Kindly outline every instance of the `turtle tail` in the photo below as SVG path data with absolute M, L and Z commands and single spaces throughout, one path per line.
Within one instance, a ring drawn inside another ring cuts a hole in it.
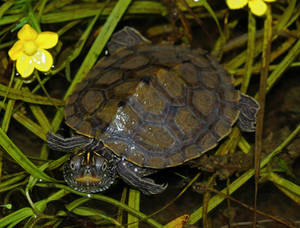
M 241 94 L 241 98 L 239 102 L 239 108 L 240 112 L 239 117 L 237 123 L 239 127 L 242 131 L 251 132 L 255 131 L 256 129 L 256 119 L 257 113 L 260 107 L 258 102 L 256 100 L 249 96 L 244 94 Z

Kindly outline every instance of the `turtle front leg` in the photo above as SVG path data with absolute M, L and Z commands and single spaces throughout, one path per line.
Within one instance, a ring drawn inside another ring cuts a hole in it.
M 50 133 L 47 133 L 46 137 L 48 146 L 52 149 L 58 151 L 72 152 L 73 150 L 74 149 L 78 147 L 84 147 L 91 144 L 93 141 L 93 139 L 80 135 L 68 138 L 63 138 L 62 136 Z
M 163 185 L 156 184 L 153 180 L 149 178 L 145 178 L 145 176 L 149 175 L 156 172 L 157 171 L 152 169 L 146 168 L 142 168 L 131 163 L 125 160 L 120 160 L 117 164 L 117 171 L 121 178 L 128 184 L 136 188 L 141 191 L 146 195 L 157 194 L 161 193 L 167 188 L 167 184 L 161 184 Z

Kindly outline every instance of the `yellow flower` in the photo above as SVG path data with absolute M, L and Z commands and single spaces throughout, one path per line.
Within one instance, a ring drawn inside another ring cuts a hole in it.
M 16 67 L 21 76 L 25 78 L 29 77 L 33 72 L 35 68 L 40 71 L 45 72 L 49 71 L 53 63 L 53 59 L 51 54 L 45 50 L 53 47 L 57 44 L 58 40 L 58 34 L 53 32 L 42 32 L 38 34 L 29 24 L 25 24 L 17 34 L 19 39 L 13 46 L 8 53 L 11 59 L 15 61 L 16 59 Z
M 248 5 L 252 13 L 258 16 L 261 16 L 265 14 L 267 9 L 267 6 L 265 2 L 273 2 L 277 0 L 226 0 L 227 4 L 230 9 L 239 9 L 244 7 L 248 2 Z

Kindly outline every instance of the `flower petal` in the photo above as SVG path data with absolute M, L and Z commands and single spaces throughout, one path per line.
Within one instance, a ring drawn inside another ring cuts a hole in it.
M 266 3 L 262 0 L 250 0 L 249 3 L 249 7 L 251 10 L 251 12 L 257 16 L 261 16 L 265 14 L 267 9 L 267 7 Z
M 29 24 L 25 24 L 19 31 L 18 34 L 18 38 L 21 40 L 35 40 L 37 38 L 38 34 Z
M 47 51 L 43 49 L 38 49 L 38 51 L 32 57 L 34 62 L 35 68 L 39 70 L 40 71 L 45 72 L 49 71 L 51 67 L 53 64 L 53 59 L 51 54 Z
M 57 44 L 58 40 L 58 34 L 54 32 L 41 32 L 38 36 L 35 42 L 39 48 L 46 49 L 52 48 L 53 47 Z
M 21 53 L 21 54 L 18 58 L 16 62 L 16 66 L 17 70 L 23 78 L 27 78 L 28 77 L 32 74 L 34 69 L 34 65 L 33 61 L 31 57 L 26 55 L 23 53 Z
M 232 9 L 238 9 L 242 8 L 247 4 L 248 0 L 226 0 L 226 2 L 229 8 Z
M 16 41 L 12 47 L 8 52 L 8 53 L 10 57 L 13 61 L 17 60 L 17 58 L 21 55 L 24 48 L 24 42 L 20 40 L 19 40 L 17 41 Z
M 277 0 L 263 0 L 266 2 L 275 2 Z

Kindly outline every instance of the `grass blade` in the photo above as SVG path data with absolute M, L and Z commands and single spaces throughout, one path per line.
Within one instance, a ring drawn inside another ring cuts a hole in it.
M 285 57 L 278 65 L 270 75 L 267 80 L 267 91 L 269 91 L 284 72 L 290 65 L 294 60 L 300 53 L 300 40 L 298 40 L 295 45 L 291 48 L 289 52 Z
M 20 150 L 9 138 L 6 134 L 1 128 L 0 131 L 0 144 L 20 166 L 29 173 L 36 178 L 41 179 L 45 181 L 48 181 L 55 182 L 56 180 L 52 178 L 43 172 L 28 159 Z
M 123 209 L 141 219 L 154 227 L 161 228 L 164 226 L 162 225 L 153 219 L 148 217 L 148 216 L 143 213 L 132 208 L 123 203 L 119 202 L 119 201 L 101 194 L 90 194 L 79 192 L 65 185 L 57 184 L 55 183 L 50 185 L 53 187 L 54 186 L 61 189 L 66 192 L 71 192 L 80 196 L 88 197 L 90 199 L 94 199 L 102 201 L 110 204 Z M 44 183 L 38 183 L 37 186 L 44 187 L 48 188 L 48 184 Z
M 134 189 L 130 189 L 129 191 L 128 206 L 129 206 L 139 211 L 140 209 L 140 191 Z M 128 228 L 138 228 L 139 226 L 139 219 L 136 217 L 130 214 L 128 214 Z
M 14 106 L 15 104 L 15 100 L 9 100 L 7 105 L 6 108 L 2 124 L 2 129 L 6 132 L 7 132 L 10 122 L 13 111 Z M 17 79 L 15 84 L 14 89 L 20 90 L 22 86 L 23 83 L 22 80 Z M 10 88 L 10 86 L 9 85 L 7 93 L 9 92 Z M 7 97 L 4 97 L 4 101 L 6 98 Z
M 30 108 L 33 114 L 39 123 L 42 128 L 46 131 L 48 132 L 51 127 L 51 126 L 48 119 L 44 113 L 40 106 L 36 105 L 30 105 Z
M 38 95 L 36 95 L 28 91 L 20 90 L 13 88 L 7 88 L 9 87 L 2 85 L 4 84 L 0 84 L 0 96 L 1 96 L 16 100 L 21 100 L 30 103 L 32 103 L 44 105 L 59 105 L 59 106 L 64 104 L 63 101 L 57 99 L 51 98 L 49 101 L 49 98 Z
M 10 214 L 5 217 L 1 218 L 0 221 L 1 227 L 5 227 L 11 224 L 14 225 L 15 225 L 22 221 L 33 214 L 33 212 L 31 208 L 27 207 L 16 211 Z

